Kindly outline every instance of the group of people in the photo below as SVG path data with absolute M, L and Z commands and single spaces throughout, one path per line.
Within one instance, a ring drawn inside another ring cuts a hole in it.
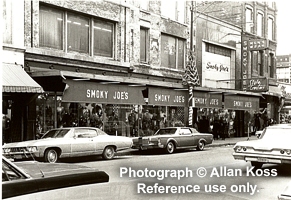
M 206 116 L 202 116 L 202 117 L 198 122 L 194 123 L 194 126 L 199 132 L 204 133 L 212 133 L 215 140 L 222 138 L 220 139 L 225 140 L 225 138 L 230 137 L 231 132 L 235 130 L 234 127 L 234 121 L 232 120 L 228 121 L 225 117 L 221 117 L 215 116 L 212 122 L 210 124 L 209 118 L 208 120 Z

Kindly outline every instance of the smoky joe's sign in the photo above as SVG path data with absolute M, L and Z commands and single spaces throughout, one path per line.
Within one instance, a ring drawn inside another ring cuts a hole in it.
M 154 105 L 160 105 L 179 106 L 187 106 L 188 100 L 188 91 L 169 89 L 165 89 L 150 87 L 148 96 L 149 98 L 149 104 Z
M 83 82 L 79 81 L 65 80 L 69 87 L 64 91 L 63 101 L 74 102 L 88 102 L 101 103 L 124 104 L 133 104 L 144 103 L 144 99 L 142 93 L 142 88 L 130 87 L 126 85 L 118 84 L 100 84 L 92 82 Z
M 206 67 L 206 69 L 210 70 L 214 70 L 220 72 L 229 72 L 229 68 L 226 66 L 222 64 L 217 64 L 209 62 L 207 62 Z

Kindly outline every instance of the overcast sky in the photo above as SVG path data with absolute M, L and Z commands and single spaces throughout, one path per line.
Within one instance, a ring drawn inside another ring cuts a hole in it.
M 279 55 L 284 55 L 291 54 L 291 9 L 290 11 L 291 5 L 291 1 L 276 0 L 278 1 L 276 1 L 278 9 L 277 18 L 277 50 L 276 54 Z

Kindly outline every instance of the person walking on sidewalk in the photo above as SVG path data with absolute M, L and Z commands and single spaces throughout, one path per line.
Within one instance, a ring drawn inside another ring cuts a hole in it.
M 220 126 L 219 118 L 217 116 L 214 118 L 213 125 L 213 136 L 216 141 L 218 138 Z
M 221 127 L 221 136 L 222 140 L 225 140 L 227 133 L 228 129 L 227 120 L 226 121 L 225 117 L 221 117 L 220 123 Z

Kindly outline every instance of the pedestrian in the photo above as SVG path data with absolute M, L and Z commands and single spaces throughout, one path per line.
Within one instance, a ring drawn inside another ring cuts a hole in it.
M 220 126 L 219 118 L 217 116 L 214 118 L 213 125 L 213 133 L 214 139 L 216 139 L 217 141 L 218 138 Z
M 221 129 L 220 131 L 222 140 L 225 140 L 227 132 L 228 126 L 227 127 L 227 122 L 225 118 L 226 117 L 221 117 L 220 123 Z
M 199 132 L 204 133 L 209 133 L 210 131 L 210 127 L 209 120 L 205 117 L 207 116 L 202 116 L 202 118 L 199 123 L 200 125 L 199 129 L 200 128 Z

